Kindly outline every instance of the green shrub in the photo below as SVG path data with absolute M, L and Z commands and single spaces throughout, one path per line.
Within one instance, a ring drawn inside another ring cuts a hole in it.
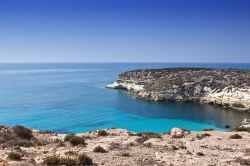
M 13 126 L 13 130 L 15 134 L 19 137 L 23 139 L 31 139 L 33 137 L 32 132 L 31 130 L 22 126 L 18 125 L 14 127 Z
M 60 165 L 69 166 L 76 166 L 77 164 L 77 160 L 74 158 L 67 157 L 65 158 L 60 158 Z
M 153 138 L 161 138 L 163 137 L 159 134 L 151 132 L 141 132 L 137 133 L 133 134 L 135 133 L 129 133 L 130 136 L 134 136 L 147 137 L 148 139 Z
M 8 155 L 8 159 L 16 161 L 21 160 L 21 155 L 18 153 L 14 152 L 10 152 Z
M 54 156 L 49 156 L 44 159 L 43 164 L 47 165 L 48 166 L 56 166 L 60 164 L 60 157 L 53 155 Z
M 103 147 L 99 146 L 95 147 L 93 150 L 93 152 L 100 153 L 106 153 L 107 152 Z
M 93 162 L 91 158 L 84 153 L 78 156 L 78 164 L 83 165 L 93 165 Z
M 234 134 L 229 137 L 232 139 L 242 139 L 242 136 L 238 134 Z
M 64 139 L 65 142 L 69 142 L 70 139 L 76 136 L 73 134 L 69 134 L 65 136 Z
M 161 138 L 163 137 L 159 134 L 151 132 L 139 132 L 141 133 L 137 133 L 133 134 L 135 133 L 130 133 L 131 136 L 136 136 L 140 137 L 136 139 L 136 142 L 140 143 L 141 144 L 142 144 L 146 141 L 152 138 Z
M 171 149 L 175 151 L 181 149 L 186 150 L 188 148 L 184 145 L 180 145 L 176 146 L 177 145 L 172 145 Z
M 183 138 L 184 138 L 184 135 L 182 134 L 180 135 L 173 135 L 170 137 L 174 138 L 178 138 L 176 139 Z
M 99 130 L 97 134 L 99 135 L 97 136 L 107 136 L 109 134 L 104 130 Z
M 74 135 L 70 134 L 71 135 L 66 135 L 64 139 L 64 141 L 72 143 L 70 144 L 74 146 L 81 144 L 83 144 L 84 146 L 85 142 L 84 138 Z
M 58 133 L 53 131 L 47 130 L 43 130 L 39 131 L 39 133 L 44 134 L 56 134 Z
M 138 137 L 135 141 L 141 144 L 142 144 L 149 139 L 146 137 Z

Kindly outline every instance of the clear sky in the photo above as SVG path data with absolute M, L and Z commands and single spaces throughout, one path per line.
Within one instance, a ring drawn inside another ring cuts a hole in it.
M 250 63 L 250 0 L 0 0 L 0 62 L 243 62 Z

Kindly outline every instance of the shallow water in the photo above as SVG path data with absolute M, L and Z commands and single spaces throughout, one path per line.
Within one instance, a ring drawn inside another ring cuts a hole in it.
M 96 129 L 117 127 L 135 131 L 165 132 L 174 127 L 186 128 L 192 130 L 201 130 L 205 128 L 214 128 L 220 130 L 224 130 L 224 126 L 228 124 L 232 126 L 239 123 L 245 118 L 250 118 L 248 113 L 225 110 L 219 107 L 209 105 L 170 103 L 161 102 L 159 103 L 135 99 L 134 96 L 126 92 L 104 88 L 106 84 L 115 81 L 118 74 L 124 71 L 135 69 L 150 68 L 177 67 L 216 67 L 239 68 L 250 69 L 250 64 L 188 64 L 134 63 L 130 64 L 126 63 L 83 63 L 81 64 L 0 64 L 0 124 L 5 125 L 14 125 L 19 124 L 42 130 L 52 130 L 63 133 L 76 133 L 88 131 Z

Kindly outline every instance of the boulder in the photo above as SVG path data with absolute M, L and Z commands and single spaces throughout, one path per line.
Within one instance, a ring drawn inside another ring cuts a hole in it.
M 124 87 L 118 83 L 116 82 L 112 83 L 114 84 L 110 84 L 106 85 L 106 88 L 117 89 L 124 89 Z
M 241 125 L 250 125 L 250 119 L 244 119 L 241 123 Z
M 182 138 L 186 135 L 190 134 L 191 132 L 189 130 L 178 128 L 172 128 L 170 132 L 171 137 L 176 138 Z

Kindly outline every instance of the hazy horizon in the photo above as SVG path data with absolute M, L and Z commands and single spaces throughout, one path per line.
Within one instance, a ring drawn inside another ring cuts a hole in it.
M 174 0 L 105 0 L 76 0 L 72 1 L 68 0 L 39 0 L 35 1 L 31 0 L 9 0 L 0 2 L 0 63 L 110 63 L 160 63 L 250 63 L 250 1 L 246 0 Z

